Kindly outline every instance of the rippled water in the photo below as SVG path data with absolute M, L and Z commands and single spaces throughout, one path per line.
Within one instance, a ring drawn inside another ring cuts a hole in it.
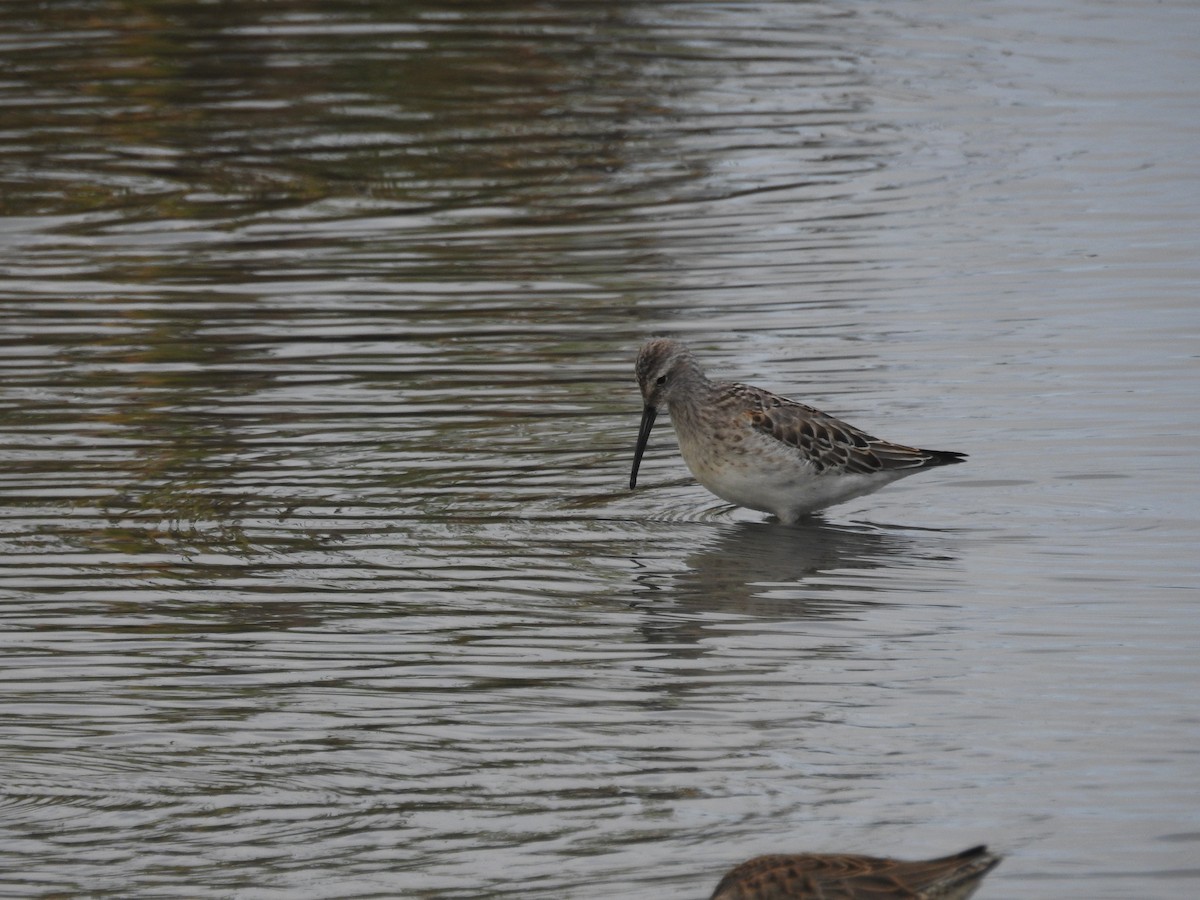
M 928 856 L 985 841 L 1007 856 L 979 897 L 1177 898 L 1200 890 L 1197 436 L 1199 23 L 1190 4 L 856 3 L 94 3 L 0 6 L 0 460 L 0 766 L 0 890 L 6 896 L 701 898 L 733 862 L 764 851 L 830 850 Z M 918 476 L 792 529 L 720 502 L 688 478 L 668 426 L 655 431 L 636 493 L 626 490 L 640 405 L 631 370 L 638 343 L 656 333 L 689 339 L 710 370 L 801 398 L 892 439 L 970 453 L 968 465 Z

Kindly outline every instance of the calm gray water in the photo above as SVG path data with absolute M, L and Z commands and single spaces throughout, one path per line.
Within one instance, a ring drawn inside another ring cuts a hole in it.
M 0 893 L 7 897 L 702 899 L 729 865 L 759 852 L 812 850 L 932 856 L 984 841 L 1007 856 L 978 897 L 1122 900 L 1200 896 L 1200 465 L 1200 136 L 1200 16 L 1191 2 L 952 3 L 372 2 L 0 4 L 0 785 Z M 970 453 L 969 464 L 920 475 L 792 529 L 721 502 L 690 480 L 665 421 L 655 432 L 636 493 L 626 489 L 640 406 L 631 366 L 640 341 L 658 333 L 688 339 L 714 374 L 753 382 L 814 404 L 891 439 Z

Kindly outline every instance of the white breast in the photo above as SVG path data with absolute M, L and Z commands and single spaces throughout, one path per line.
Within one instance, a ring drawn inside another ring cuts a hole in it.
M 740 442 L 722 443 L 676 429 L 682 454 L 691 472 L 709 491 L 729 502 L 744 507 L 774 514 L 784 522 L 792 522 L 809 513 L 844 500 L 870 493 L 906 474 L 907 470 L 861 474 L 818 473 L 799 453 L 771 438 L 746 428 Z

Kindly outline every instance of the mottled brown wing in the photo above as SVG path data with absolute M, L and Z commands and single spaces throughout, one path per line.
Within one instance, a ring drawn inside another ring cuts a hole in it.
M 716 888 L 710 900 L 791 900 L 791 898 L 814 897 L 818 888 L 809 877 L 813 857 L 798 855 L 768 855 L 754 858 L 738 865 L 727 873 Z
M 954 855 L 930 860 L 906 862 L 897 860 L 888 876 L 900 883 L 905 889 L 916 892 L 912 896 L 930 900 L 965 900 L 975 892 L 984 876 L 1000 863 L 1001 857 L 989 852 L 986 846 L 978 845 Z M 906 896 L 910 894 L 895 895 L 884 893 L 879 897 Z
M 711 900 L 964 900 L 971 895 L 984 875 L 1001 860 L 980 846 L 949 857 L 914 862 L 854 855 L 832 854 L 777 855 L 758 857 L 736 867 L 724 877 L 713 895 Z
M 749 402 L 749 416 L 751 424 L 755 429 L 794 449 L 810 463 L 818 473 L 827 471 L 849 474 L 869 474 L 886 470 L 917 468 L 958 462 L 965 458 L 963 454 L 945 451 L 931 451 L 892 443 L 878 438 L 815 408 L 744 385 L 735 385 Z

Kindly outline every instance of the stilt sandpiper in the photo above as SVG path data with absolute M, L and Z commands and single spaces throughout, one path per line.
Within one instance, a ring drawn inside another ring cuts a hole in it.
M 775 514 L 782 522 L 791 523 L 814 511 L 871 492 L 919 470 L 961 462 L 967 457 L 963 453 L 915 448 L 882 440 L 814 408 L 750 385 L 709 380 L 687 346 L 672 339 L 653 339 L 642 347 L 635 368 L 644 403 L 629 486 L 635 488 L 639 466 L 660 406 L 667 405 L 685 462 L 698 481 L 714 494 L 730 503 Z

